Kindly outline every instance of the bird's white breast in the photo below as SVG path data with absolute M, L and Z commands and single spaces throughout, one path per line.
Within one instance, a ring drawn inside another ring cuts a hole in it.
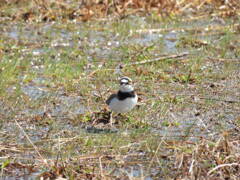
M 119 113 L 124 113 L 130 111 L 132 109 L 133 109 L 134 106 L 136 106 L 138 98 L 137 95 L 133 98 L 130 97 L 123 100 L 120 100 L 116 98 L 113 99 L 109 105 L 109 108 L 113 111 Z

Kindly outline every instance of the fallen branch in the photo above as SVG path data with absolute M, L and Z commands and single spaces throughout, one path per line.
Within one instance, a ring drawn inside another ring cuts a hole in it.
M 134 33 L 132 32 L 139 33 L 158 33 L 174 31 L 177 32 L 193 32 L 191 31 L 198 32 L 203 32 L 218 31 L 222 31 L 227 28 L 233 30 L 231 29 L 236 29 L 238 28 L 240 24 L 238 23 L 234 24 L 233 24 L 225 26 L 220 25 L 212 26 L 208 26 L 196 28 L 197 27 L 177 28 L 169 28 L 163 29 L 165 28 L 153 29 L 139 29 L 135 31 L 131 31 L 130 33 Z
M 235 166 L 240 166 L 240 164 L 236 163 L 233 163 L 229 164 L 222 164 L 217 166 L 208 172 L 207 175 L 208 176 L 215 171 L 220 168 L 228 166 L 228 167 Z
M 218 99 L 216 98 L 202 97 L 198 97 L 201 99 L 205 100 L 218 101 L 229 103 L 240 103 L 240 101 L 234 100 Z
M 240 62 L 240 59 L 238 58 L 233 59 L 227 58 L 219 58 L 211 57 L 207 57 L 207 59 L 211 60 L 215 61 L 213 60 L 220 61 L 235 61 Z
M 215 101 L 219 101 L 227 103 L 240 103 L 240 101 L 236 100 L 230 100 L 218 98 L 214 98 L 205 96 L 206 97 L 200 96 L 200 97 L 198 96 L 199 99 L 208 100 Z M 174 92 L 172 92 L 174 93 L 169 95 L 175 96 L 190 97 L 194 97 L 197 95 L 195 94 L 177 94 Z M 168 95 L 168 93 L 164 94 L 161 95 Z M 152 98 L 155 99 L 155 98 L 156 97 Z
M 126 66 L 137 65 L 149 63 L 155 62 L 167 59 L 172 59 L 181 58 L 186 56 L 190 54 L 187 52 L 185 52 L 181 54 L 172 55 L 168 56 L 164 56 L 149 60 L 142 61 L 138 62 L 130 63 L 123 65 L 123 67 Z
M 16 124 L 19 128 L 30 143 L 33 147 L 40 158 L 44 164 L 48 167 L 49 167 L 48 163 L 47 163 L 46 159 L 43 158 L 43 157 L 38 150 L 38 149 L 31 140 L 27 134 L 21 126 L 17 121 L 18 120 L 14 119 Z

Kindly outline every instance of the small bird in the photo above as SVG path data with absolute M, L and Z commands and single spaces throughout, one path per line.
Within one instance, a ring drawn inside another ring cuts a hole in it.
M 113 112 L 120 113 L 125 113 L 131 110 L 136 106 L 138 99 L 138 97 L 134 90 L 133 86 L 132 85 L 132 80 L 128 77 L 125 76 L 120 79 L 120 86 L 119 91 L 115 94 L 109 95 L 111 96 L 107 99 L 106 103 L 109 107 L 111 111 L 112 111 L 110 115 L 110 123 L 112 126 L 112 112 Z

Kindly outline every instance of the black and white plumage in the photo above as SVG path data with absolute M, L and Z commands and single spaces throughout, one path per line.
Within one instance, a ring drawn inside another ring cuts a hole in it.
M 106 103 L 109 107 L 111 111 L 118 113 L 125 113 L 131 110 L 136 106 L 138 99 L 138 97 L 134 90 L 133 86 L 131 84 L 132 80 L 130 78 L 126 77 L 122 77 L 120 80 L 120 88 L 117 94 L 113 94 L 107 99 Z

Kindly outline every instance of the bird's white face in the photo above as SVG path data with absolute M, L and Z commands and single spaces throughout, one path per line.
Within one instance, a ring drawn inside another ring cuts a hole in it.
M 134 89 L 132 85 L 132 80 L 130 78 L 126 77 L 122 77 L 120 80 L 120 91 L 123 92 L 130 92 L 134 90 Z

